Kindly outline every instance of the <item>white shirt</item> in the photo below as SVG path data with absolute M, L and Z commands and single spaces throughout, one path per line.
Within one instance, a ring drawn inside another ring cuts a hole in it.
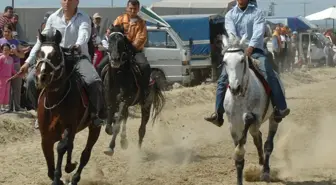
M 109 45 L 108 41 L 108 37 L 106 35 L 105 38 L 101 41 L 102 45 L 105 49 L 108 49 Z
M 49 30 L 53 28 L 59 30 L 62 35 L 62 40 L 60 46 L 65 48 L 69 48 L 75 44 L 80 46 L 81 51 L 83 55 L 85 55 L 89 58 L 91 58 L 88 51 L 88 42 L 91 36 L 91 21 L 88 15 L 78 9 L 77 12 L 67 24 L 66 22 L 63 13 L 62 7 L 50 15 L 46 23 L 46 25 L 42 33 L 48 33 Z M 41 43 L 37 38 L 37 42 L 32 49 L 26 63 L 34 64 L 36 60 L 36 55 L 37 51 L 40 51 Z

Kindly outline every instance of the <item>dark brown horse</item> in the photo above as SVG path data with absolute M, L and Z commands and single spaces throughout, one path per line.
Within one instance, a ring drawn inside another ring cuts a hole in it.
M 111 33 L 109 37 L 109 48 L 107 52 L 109 56 L 109 63 L 102 72 L 102 76 L 104 77 L 105 95 L 108 106 L 108 118 L 106 127 L 106 131 L 109 135 L 113 135 L 112 139 L 105 153 L 108 155 L 113 155 L 115 146 L 115 141 L 120 129 L 121 122 L 123 121 L 123 124 L 120 143 L 122 148 L 126 149 L 128 145 L 126 134 L 126 123 L 128 116 L 128 108 L 138 104 L 141 108 L 141 124 L 138 132 L 139 136 L 138 146 L 141 147 L 146 131 L 146 126 L 149 120 L 152 108 L 153 123 L 162 110 L 165 103 L 165 98 L 162 92 L 163 85 L 158 81 L 156 76 L 152 74 L 153 81 L 150 82 L 147 93 L 144 92 L 140 84 L 145 84 L 141 81 L 148 80 L 144 76 L 140 68 L 135 62 L 135 49 L 125 36 L 122 26 L 111 26 Z
M 38 101 L 38 108 L 37 112 L 39 125 L 42 141 L 42 147 L 48 168 L 48 176 L 53 181 L 52 185 L 62 185 L 61 176 L 62 178 L 62 162 L 64 154 L 67 153 L 67 157 L 65 169 L 65 173 L 70 173 L 76 169 L 77 162 L 72 163 L 72 156 L 75 134 L 87 127 L 89 128 L 89 133 L 86 146 L 81 155 L 79 167 L 72 179 L 72 185 L 77 185 L 80 180 L 81 173 L 83 169 L 88 162 L 91 154 L 92 149 L 99 137 L 101 128 L 93 126 L 88 112 L 88 103 L 80 78 L 80 76 L 75 67 L 76 63 L 81 57 L 72 49 L 65 49 L 60 47 L 60 43 L 62 39 L 61 32 L 52 30 L 44 36 L 39 31 L 39 39 L 42 43 L 41 48 L 37 55 L 37 85 L 41 90 Z M 58 158 L 55 169 L 54 152 L 53 148 L 56 141 L 59 141 L 57 148 Z

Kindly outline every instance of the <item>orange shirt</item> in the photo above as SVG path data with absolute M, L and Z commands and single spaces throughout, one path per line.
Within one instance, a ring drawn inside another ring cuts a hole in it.
M 114 25 L 123 25 L 125 32 L 125 34 L 127 37 L 132 43 L 135 48 L 139 51 L 143 49 L 147 41 L 147 33 L 146 22 L 139 17 L 135 18 L 136 20 L 134 21 L 133 22 L 128 14 L 124 14 L 119 16 L 118 16 L 114 22 Z

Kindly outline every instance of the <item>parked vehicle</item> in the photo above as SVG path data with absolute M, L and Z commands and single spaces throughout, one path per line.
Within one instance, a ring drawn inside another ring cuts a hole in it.
M 193 79 L 192 84 L 198 84 L 204 81 L 208 78 L 211 78 L 213 81 L 216 80 L 220 73 L 218 67 L 222 59 L 221 50 L 222 43 L 221 36 L 224 32 L 224 23 L 225 19 L 223 15 L 215 14 L 194 14 L 190 15 L 173 15 L 161 16 L 174 30 L 181 38 L 183 40 L 184 44 L 188 44 L 188 42 L 192 42 L 190 67 L 194 78 Z

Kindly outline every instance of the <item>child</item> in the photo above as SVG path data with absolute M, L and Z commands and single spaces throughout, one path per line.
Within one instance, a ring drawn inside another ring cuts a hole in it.
M 13 58 L 9 56 L 10 54 L 11 48 L 9 44 L 7 43 L 6 43 L 2 45 L 1 46 L 2 55 L 0 57 L 0 101 L 1 111 L 4 111 L 5 106 L 8 105 L 9 101 L 10 91 L 10 84 L 8 80 L 12 75 L 16 73 L 16 72 L 14 69 L 14 63 Z

